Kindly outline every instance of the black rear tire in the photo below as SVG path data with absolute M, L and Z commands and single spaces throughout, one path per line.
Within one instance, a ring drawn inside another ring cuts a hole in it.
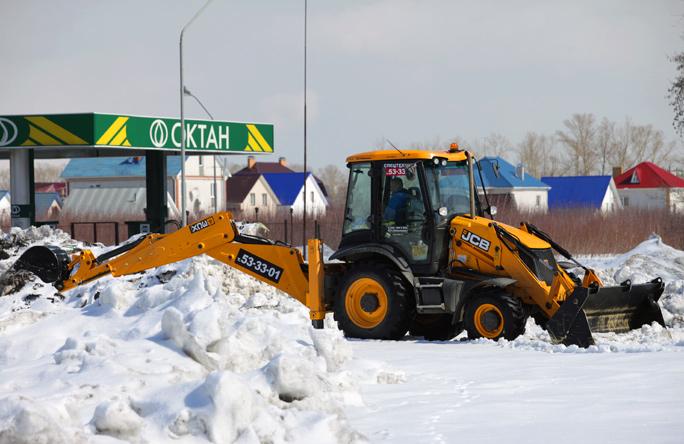
M 342 278 L 339 292 L 336 298 L 334 306 L 334 317 L 345 336 L 366 339 L 389 339 L 396 340 L 405 336 L 415 309 L 415 305 L 410 299 L 410 291 L 402 276 L 392 266 L 381 264 L 359 264 L 352 267 Z
M 443 341 L 452 339 L 463 331 L 462 323 L 453 324 L 453 314 L 418 314 L 414 319 L 409 330 L 409 334 L 413 336 L 420 336 L 429 341 Z
M 464 315 L 464 325 L 470 339 L 485 338 L 496 340 L 500 338 L 512 340 L 524 333 L 526 321 L 528 316 L 520 299 L 501 290 L 474 295 L 467 304 Z

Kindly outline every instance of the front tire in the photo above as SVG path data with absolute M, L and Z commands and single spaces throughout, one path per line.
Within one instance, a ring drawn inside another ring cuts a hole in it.
M 414 309 L 408 297 L 407 285 L 399 273 L 391 267 L 384 265 L 365 264 L 354 266 L 343 277 L 340 289 L 334 305 L 334 317 L 345 336 L 366 339 L 399 339 L 406 334 Z
M 499 290 L 498 292 L 484 293 L 474 296 L 466 307 L 464 315 L 464 324 L 470 339 L 483 338 L 495 340 L 502 338 L 512 340 L 524 333 L 527 316 L 520 299 L 505 292 Z

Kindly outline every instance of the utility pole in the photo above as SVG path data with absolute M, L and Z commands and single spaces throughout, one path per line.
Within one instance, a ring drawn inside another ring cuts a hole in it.
M 214 198 L 214 213 L 218 212 L 218 208 L 217 204 L 218 198 L 217 179 L 216 172 L 216 154 L 213 154 L 213 176 Z M 186 87 L 184 87 L 184 94 L 190 96 L 195 99 L 212 121 L 215 120 L 213 116 L 196 95 L 195 95 Z
M 186 195 L 185 153 L 186 143 L 186 132 L 184 114 L 184 91 L 185 89 L 183 79 L 183 40 L 185 31 L 206 8 L 213 0 L 207 0 L 207 1 L 182 28 L 181 31 L 179 41 L 179 54 L 180 76 L 180 110 L 181 132 L 181 217 L 181 226 L 187 226 Z
M 306 258 L 307 252 L 306 234 L 307 218 L 307 23 L 308 7 L 307 0 L 304 0 L 304 108 L 303 106 L 304 118 L 303 132 L 304 164 L 303 203 L 303 250 L 304 258 Z

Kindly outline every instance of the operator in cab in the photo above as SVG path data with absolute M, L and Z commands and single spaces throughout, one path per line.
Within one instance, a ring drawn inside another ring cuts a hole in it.
M 401 219 L 405 219 L 404 211 L 407 207 L 410 196 L 409 192 L 404 187 L 402 179 L 398 177 L 391 178 L 390 187 L 391 192 L 389 200 L 384 213 L 384 219 L 387 221 L 393 221 L 398 224 L 403 224 Z

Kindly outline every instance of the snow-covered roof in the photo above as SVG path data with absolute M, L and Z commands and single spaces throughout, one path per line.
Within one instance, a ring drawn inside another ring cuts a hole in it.
M 145 220 L 144 208 L 146 207 L 146 189 L 142 187 L 109 187 L 103 188 L 76 188 L 71 190 L 69 196 L 65 198 L 61 214 L 61 219 L 67 220 L 71 219 L 81 221 L 118 221 L 122 220 L 133 221 L 140 221 Z M 171 196 L 167 193 L 168 218 L 177 219 L 180 213 Z
M 549 188 L 546 184 L 526 172 L 520 175 L 516 170 L 516 167 L 500 157 L 484 157 L 478 161 L 484 181 L 485 188 L 491 188 L 522 189 L 526 188 L 545 189 Z M 477 186 L 480 187 L 482 183 L 480 179 L 479 172 L 476 166 L 474 173 Z
M 46 215 L 53 203 L 56 202 L 61 207 L 63 203 L 60 194 L 56 192 L 35 192 L 35 213 L 37 217 L 41 217 L 44 215 Z M 7 190 L 0 190 L 0 200 L 7 199 L 9 202 L 11 199 L 11 193 Z
M 136 156 L 134 157 L 110 157 L 88 158 L 76 158 L 69 160 L 61 175 L 63 179 L 80 178 L 105 177 L 145 177 L 146 171 L 145 156 Z M 180 156 L 167 156 L 167 172 L 168 176 L 175 176 L 180 173 L 181 167 Z

